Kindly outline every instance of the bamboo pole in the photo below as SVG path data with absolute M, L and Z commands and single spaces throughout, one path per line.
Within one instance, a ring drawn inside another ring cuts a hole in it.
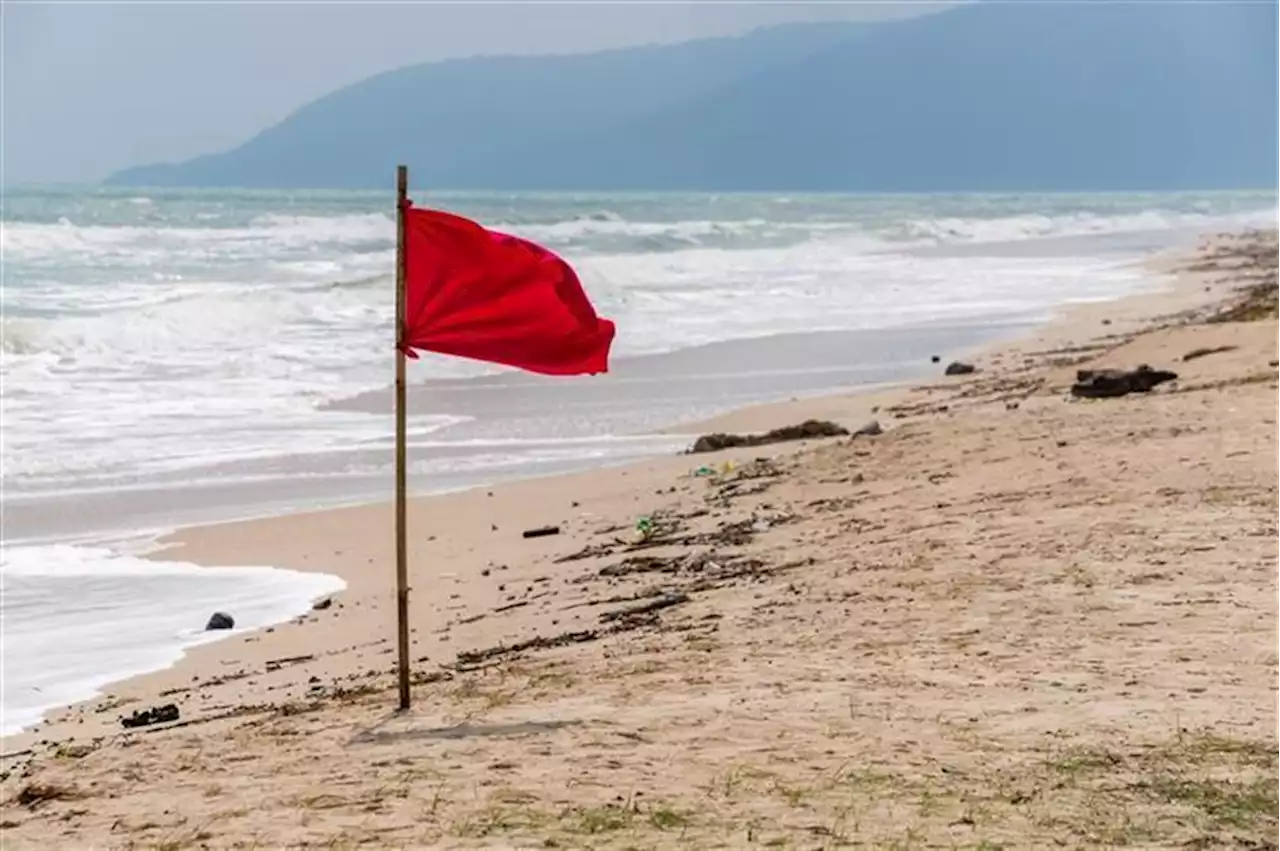
M 397 224 L 395 332 L 396 345 L 395 364 L 395 512 L 399 710 L 410 709 L 410 679 L 408 605 L 409 598 L 406 518 L 407 514 L 406 433 L 406 358 L 404 347 L 406 300 L 406 257 L 405 206 L 407 198 L 407 167 L 400 164 L 397 168 Z

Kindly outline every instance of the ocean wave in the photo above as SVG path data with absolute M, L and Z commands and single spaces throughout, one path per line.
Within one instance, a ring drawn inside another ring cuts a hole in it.
M 62 216 L 56 223 L 8 221 L 0 236 L 0 247 L 9 262 L 66 261 L 70 257 L 93 255 L 101 259 L 145 260 L 164 256 L 166 251 L 191 251 L 193 247 L 207 259 L 286 254 L 324 246 L 352 253 L 375 253 L 395 250 L 395 219 L 388 214 L 370 214 L 329 216 L 293 216 L 270 214 L 254 218 L 247 227 L 226 227 L 111 225 L 79 225 Z
M 668 236 L 696 244 L 699 237 L 720 234 L 744 234 L 770 227 L 781 227 L 761 219 L 750 219 L 734 221 L 697 220 L 669 222 L 653 221 L 629 221 L 615 214 L 607 216 L 589 216 L 545 224 L 498 223 L 493 225 L 495 229 L 515 232 L 532 239 L 570 240 L 595 235 L 643 237 Z M 798 229 L 811 230 L 811 225 L 797 224 Z
M 1202 204 L 1200 209 L 1150 207 L 1116 212 L 1069 210 L 1061 212 L 921 217 L 850 208 L 844 218 L 828 216 L 790 221 L 759 216 L 665 220 L 627 218 L 611 209 L 548 222 L 527 222 L 499 216 L 484 222 L 493 228 L 544 243 L 568 254 L 675 252 L 701 248 L 741 250 L 827 241 L 856 242 L 861 251 L 894 250 L 904 246 L 991 243 L 1073 236 L 1113 234 L 1204 226 L 1220 221 L 1274 221 L 1275 207 L 1225 215 Z M 0 247 L 9 262 L 38 265 L 77 259 L 116 267 L 163 266 L 167 260 L 197 260 L 205 265 L 261 260 L 294 277 L 332 276 L 337 259 L 359 262 L 360 255 L 371 255 L 369 262 L 388 263 L 394 250 L 394 217 L 383 212 L 325 216 L 263 213 L 236 227 L 76 224 L 64 217 L 55 223 L 9 221 L 0 237 Z
M 7 355 L 66 357 L 77 367 L 117 368 L 138 378 L 203 367 L 214 380 L 250 375 L 287 377 L 310 365 L 319 375 L 337 373 L 357 383 L 386 358 L 385 331 L 392 318 L 391 253 L 370 256 L 352 248 L 360 239 L 337 245 L 322 242 L 304 257 L 258 253 L 249 267 L 219 260 L 216 242 L 193 262 L 189 251 L 169 251 L 173 264 L 195 263 L 190 272 L 158 271 L 148 254 L 133 255 L 132 273 L 104 274 L 94 261 L 59 255 L 69 274 L 85 274 L 87 283 L 45 282 L 33 276 L 8 288 L 1 346 Z M 618 221 L 614 216 L 549 225 L 545 232 L 581 233 L 585 227 L 621 233 L 641 242 L 609 252 L 562 252 L 572 261 L 602 310 L 637 316 L 642 329 L 622 328 L 618 344 L 623 350 L 644 351 L 679 345 L 681 327 L 723 321 L 726 335 L 738 332 L 730 318 L 753 307 L 764 321 L 773 315 L 773 305 L 828 313 L 815 298 L 829 298 L 828 308 L 844 303 L 849 287 L 910 279 L 914 272 L 900 260 L 905 247 L 951 241 L 964 244 L 1209 224 L 1205 214 L 1143 212 L 1121 217 L 1092 215 L 906 219 L 874 233 L 828 222 L 777 225 L 756 218 L 734 223 L 695 221 L 668 223 Z M 351 222 L 370 228 L 390 225 L 386 216 L 307 217 L 274 215 L 257 217 L 266 232 L 284 231 L 297 241 L 323 220 L 323 228 L 342 232 Z M 803 231 L 804 240 L 740 247 L 700 244 L 695 234 L 766 229 Z M 674 232 L 689 243 L 680 251 L 646 250 L 645 239 Z M 76 230 L 73 226 L 19 225 L 4 232 L 21 244 L 23 228 Z M 48 367 L 19 357 L 3 370 Z M 444 375 L 474 375 L 477 369 L 453 363 Z M 186 238 L 226 231 L 193 229 Z M 645 320 L 672 322 L 666 329 Z M 142 232 L 124 228 L 139 240 Z
M 42 327 L 38 320 L 22 319 L 13 319 L 7 317 L 0 321 L 0 350 L 7 354 L 26 355 L 37 354 L 42 351 L 41 342 Z
M 365 290 L 394 285 L 394 275 L 391 271 L 383 274 L 369 275 L 346 279 L 325 281 L 312 284 L 306 284 L 296 287 L 296 291 L 309 291 L 322 292 L 332 290 Z
M 1176 212 L 1158 209 L 1148 209 L 1129 214 L 1110 215 L 1082 212 L 1057 215 L 1026 215 L 986 218 L 956 218 L 910 219 L 881 230 L 879 235 L 892 242 L 943 244 L 1003 243 L 1064 237 L 1095 236 L 1141 232 L 1153 232 L 1220 225 L 1246 224 L 1253 221 L 1275 219 L 1275 211 L 1254 211 L 1226 217 L 1208 212 Z

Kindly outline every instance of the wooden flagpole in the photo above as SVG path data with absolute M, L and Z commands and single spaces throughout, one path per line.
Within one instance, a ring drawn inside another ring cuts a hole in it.
M 395 512 L 399 709 L 403 711 L 410 708 L 410 691 L 408 603 L 409 596 L 406 518 L 407 514 L 406 433 L 406 358 L 404 347 L 406 300 L 406 257 L 405 206 L 407 199 L 407 166 L 397 165 L 397 222 L 395 334 L 396 345 L 395 364 Z

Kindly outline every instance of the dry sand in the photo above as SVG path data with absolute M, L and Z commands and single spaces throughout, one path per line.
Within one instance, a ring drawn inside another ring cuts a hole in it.
M 164 555 L 209 564 L 263 563 L 342 574 L 350 586 L 327 607 L 286 626 L 196 649 L 176 668 L 118 685 L 109 696 L 63 713 L 34 733 L 6 741 L 2 817 L 4 849 L 385 848 L 1109 847 L 1277 847 L 1277 397 L 1274 233 L 1211 241 L 1171 293 L 1079 309 L 1035 338 L 977 355 L 978 373 L 870 395 L 811 400 L 744 411 L 706 426 L 756 430 L 819 415 L 855 428 L 875 415 L 886 433 L 657 460 L 636 466 L 413 501 L 410 508 L 415 676 L 413 711 L 395 714 L 391 510 L 383 505 L 185 530 Z M 1176 370 L 1180 378 L 1149 393 L 1096 401 L 1069 398 L 1075 368 L 1145 364 Z M 119 715 L 172 701 L 182 709 L 179 724 L 121 733 Z M 522 528 L 558 523 L 563 534 L 526 541 Z M 1230 306 L 1237 321 L 1205 321 Z

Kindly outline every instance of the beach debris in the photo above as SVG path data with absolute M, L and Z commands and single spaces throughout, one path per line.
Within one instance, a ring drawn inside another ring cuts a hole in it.
M 530 601 L 528 600 L 522 600 L 510 603 L 509 603 L 495 607 L 492 611 L 496 614 L 501 613 L 523 607 L 529 605 Z
M 265 666 L 267 672 L 272 672 L 287 666 L 304 663 L 315 659 L 314 653 L 296 656 L 279 658 L 266 661 Z
M 761 560 L 733 555 L 722 555 L 710 550 L 710 552 L 672 556 L 633 556 L 598 570 L 594 577 L 581 577 L 575 582 L 584 582 L 594 578 L 614 580 L 631 579 L 658 574 L 688 578 L 694 581 L 682 590 L 687 592 L 704 590 L 722 585 L 741 577 L 763 577 L 773 573 L 774 569 Z
M 775 460 L 767 457 L 758 457 L 744 464 L 734 472 L 730 482 L 766 478 L 773 478 L 782 476 L 784 471 Z
M 953 361 L 944 369 L 944 374 L 948 376 L 966 375 L 975 373 L 977 370 L 975 366 L 971 364 L 959 361 Z
M 1209 323 L 1247 321 L 1276 317 L 1277 310 L 1277 292 L 1276 273 L 1280 260 L 1276 248 L 1276 231 L 1266 232 L 1251 232 L 1234 236 L 1227 235 L 1235 244 L 1217 246 L 1210 254 L 1201 248 L 1201 260 L 1187 267 L 1191 271 L 1231 271 L 1240 278 L 1250 278 L 1259 282 L 1238 291 L 1233 303 L 1207 319 Z
M 715 469 L 707 465 L 701 465 L 694 471 L 694 475 L 700 477 L 715 476 Z
M 614 546 L 607 544 L 596 544 L 586 546 L 580 550 L 554 559 L 553 563 L 560 564 L 590 558 L 595 558 L 612 554 L 614 550 Z
M 730 477 L 719 479 L 714 483 L 716 490 L 705 497 L 706 501 L 712 504 L 723 506 L 740 497 L 760 494 L 771 488 L 784 473 L 772 460 L 765 458 L 758 458 L 742 466 Z
M 332 598 L 325 598 L 313 604 L 312 609 L 315 611 L 321 611 L 329 609 L 332 605 L 333 601 Z
M 459 673 L 480 670 L 509 659 L 522 656 L 532 651 L 540 651 L 599 640 L 606 637 L 646 628 L 663 628 L 663 623 L 658 612 L 690 601 L 689 592 L 707 589 L 744 576 L 765 575 L 773 571 L 761 562 L 753 559 L 730 561 L 724 568 L 704 556 L 687 561 L 689 566 L 706 567 L 716 571 L 715 575 L 695 577 L 696 581 L 685 590 L 663 591 L 655 598 L 638 605 L 602 613 L 599 619 L 609 625 L 596 629 L 574 630 L 546 636 L 536 636 L 508 644 L 501 643 L 488 648 L 458 652 L 451 669 Z
M 1209 348 L 1197 348 L 1184 355 L 1181 360 L 1187 362 L 1207 356 L 1236 350 L 1239 346 L 1231 345 L 1223 345 Z
M 1278 291 L 1274 266 L 1275 254 L 1273 249 L 1271 261 L 1273 265 L 1268 280 L 1246 287 L 1231 306 L 1221 309 L 1205 321 L 1212 324 L 1228 322 L 1242 322 L 1276 318 L 1278 310 Z
M 883 429 L 878 420 L 873 419 L 858 429 L 853 433 L 853 437 L 866 436 L 875 436 L 883 434 Z
M 846 436 L 850 433 L 847 429 L 833 422 L 810 419 L 799 424 L 775 429 L 762 434 L 742 434 L 716 433 L 700 436 L 688 451 L 689 455 L 717 451 L 729 448 L 758 446 L 775 443 L 816 438 Z
M 171 703 L 143 710 L 137 710 L 129 716 L 121 717 L 121 725 L 126 728 L 137 728 L 176 721 L 181 717 L 178 707 Z
M 660 511 L 649 517 L 648 536 L 630 540 L 615 538 L 607 543 L 589 545 L 578 551 L 557 558 L 553 563 L 562 563 L 610 556 L 620 552 L 632 553 L 659 547 L 698 546 L 717 544 L 740 545 L 748 542 L 753 534 L 749 526 L 754 520 L 723 524 L 715 531 L 689 533 L 683 521 L 703 517 L 709 513 L 708 509 L 696 509 L 687 513 L 678 515 Z M 747 479 L 781 475 L 768 459 L 758 459 L 751 464 L 743 466 L 735 475 L 742 479 Z M 771 521 L 774 525 L 790 521 L 793 517 L 779 512 Z M 742 484 L 736 480 L 716 489 L 718 495 Z M 638 522 L 637 530 L 643 525 Z M 732 494 L 741 495 L 745 491 Z
M 561 530 L 559 526 L 546 526 L 524 530 L 521 537 L 528 539 L 541 537 L 559 535 Z
M 548 649 L 597 640 L 602 634 L 596 630 L 582 630 L 567 632 L 551 636 L 539 636 L 509 644 L 500 644 L 484 649 L 458 652 L 453 666 L 456 671 L 463 672 L 484 667 L 486 663 L 521 655 L 529 651 Z
M 599 619 L 603 622 L 620 621 L 635 617 L 639 615 L 652 613 L 663 609 L 689 602 L 691 598 L 688 594 L 681 592 L 669 592 L 650 600 L 618 609 L 607 611 L 600 614 Z
M 53 801 L 64 800 L 74 800 L 84 797 L 75 787 L 52 783 L 27 783 L 17 794 L 14 799 L 18 805 L 34 810 L 42 804 Z
M 1077 371 L 1077 380 L 1071 389 L 1071 396 L 1083 398 L 1114 398 L 1124 396 L 1134 392 L 1145 393 L 1162 383 L 1178 379 L 1178 375 L 1172 371 L 1152 369 L 1149 365 L 1143 364 L 1132 370 L 1114 369 L 1082 370 Z
M 595 576 L 602 578 L 618 578 L 638 574 L 661 573 L 678 573 L 687 565 L 700 564 L 694 556 L 667 557 L 661 556 L 631 556 L 618 563 L 601 568 Z M 588 577 L 581 577 L 584 581 Z
M 60 759 L 81 759 L 91 754 L 99 748 L 99 744 L 95 743 L 83 743 L 66 742 L 57 745 L 54 751 L 56 757 Z
M 233 628 L 235 622 L 233 617 L 229 614 L 222 612 L 215 612 L 209 619 L 205 627 L 205 631 L 218 630 L 227 630 Z

